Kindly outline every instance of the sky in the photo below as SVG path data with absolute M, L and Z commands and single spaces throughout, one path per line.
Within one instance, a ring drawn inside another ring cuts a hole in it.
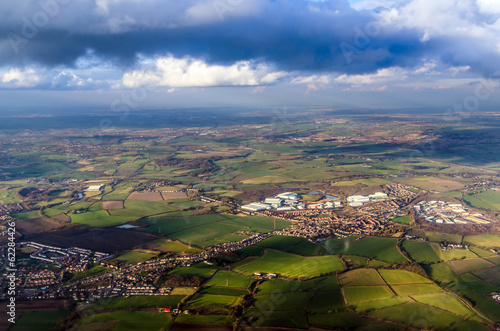
M 260 107 L 323 106 L 335 108 L 429 108 L 447 111 L 492 111 L 500 104 L 500 2 L 495 0 L 183 0 L 26 0 L 0 2 L 0 111 L 20 112 L 29 110 L 46 111 L 53 109 L 83 110 L 160 109 L 175 107 L 196 107 L 243 106 Z

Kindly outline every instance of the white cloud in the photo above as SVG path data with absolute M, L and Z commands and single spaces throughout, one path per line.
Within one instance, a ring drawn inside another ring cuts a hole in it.
M 311 76 L 300 76 L 293 79 L 292 79 L 291 83 L 294 84 L 312 84 L 310 83 L 317 84 L 328 84 L 330 81 L 330 77 L 327 75 L 313 75 Z
M 2 75 L 0 75 L 2 81 L 6 87 L 18 87 L 27 88 L 34 87 L 39 84 L 42 79 L 43 78 L 36 73 L 35 69 L 31 68 L 26 68 L 22 70 L 18 68 L 14 68 Z
M 389 82 L 406 80 L 408 76 L 408 71 L 401 68 L 386 68 L 378 70 L 376 73 L 371 74 L 357 75 L 350 75 L 344 74 L 337 77 L 334 81 L 341 84 L 348 84 L 353 87 L 357 87 L 369 85 L 384 85 Z
M 281 78 L 287 75 L 287 73 L 274 71 L 269 66 L 248 61 L 240 61 L 228 66 L 216 65 L 211 65 L 199 59 L 187 58 L 180 59 L 170 56 L 157 59 L 154 67 L 150 70 L 137 70 L 125 73 L 122 80 L 123 85 L 130 88 L 146 85 L 155 84 L 159 86 L 178 87 L 198 87 L 221 86 L 254 86 L 272 84 L 276 82 Z

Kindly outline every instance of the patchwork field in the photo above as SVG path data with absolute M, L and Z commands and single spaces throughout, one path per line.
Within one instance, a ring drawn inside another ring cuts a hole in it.
M 160 201 L 164 200 L 163 199 L 161 193 L 157 192 L 140 192 L 134 191 L 136 192 L 132 192 L 128 197 L 127 200 L 141 200 L 153 202 Z

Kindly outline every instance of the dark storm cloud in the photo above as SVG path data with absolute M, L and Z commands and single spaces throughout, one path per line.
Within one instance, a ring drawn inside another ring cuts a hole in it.
M 26 65 L 37 63 L 48 66 L 71 65 L 90 50 L 96 55 L 122 66 L 130 66 L 134 64 L 139 54 L 147 56 L 163 55 L 170 53 L 177 57 L 188 56 L 204 58 L 208 63 L 228 64 L 236 61 L 259 59 L 275 64 L 278 69 L 289 71 L 333 71 L 345 73 L 366 73 L 393 66 L 412 67 L 420 64 L 423 58 L 438 57 L 454 65 L 469 64 L 467 56 L 455 56 L 447 50 L 455 51 L 464 41 L 445 40 L 448 44 L 444 50 L 437 41 L 422 42 L 420 33 L 416 30 L 383 28 L 374 23 L 375 19 L 370 12 L 360 12 L 351 8 L 347 1 L 337 1 L 313 2 L 305 0 L 256 0 L 250 5 L 245 1 L 230 0 L 140 1 L 97 1 L 100 5 L 93 1 L 43 0 L 39 2 L 28 1 L 23 4 L 16 2 L 2 3 L 0 35 L 0 66 L 11 65 Z M 490 66 L 471 54 L 472 60 L 470 65 L 480 71 Z M 56 3 L 51 12 L 42 8 L 46 3 Z M 26 34 L 31 25 L 35 25 L 36 33 Z M 498 60 L 498 54 L 493 54 L 488 63 Z M 46 11 L 48 19 L 45 25 L 41 13 Z

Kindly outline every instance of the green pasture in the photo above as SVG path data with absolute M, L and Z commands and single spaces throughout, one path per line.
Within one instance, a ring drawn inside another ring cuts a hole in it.
M 417 262 L 422 263 L 428 263 L 437 262 L 442 260 L 441 254 L 441 249 L 439 245 L 435 243 L 422 242 L 408 241 L 403 241 L 402 248 L 407 252 L 411 259 Z
M 333 254 L 337 253 L 344 254 L 364 256 L 383 261 L 393 263 L 402 263 L 407 261 L 405 257 L 398 252 L 396 245 L 397 239 L 393 238 L 367 237 L 359 240 L 355 237 L 348 237 L 348 238 L 332 240 L 328 240 L 324 242 L 324 246 Z
M 394 296 L 393 292 L 386 286 L 344 286 L 343 289 L 346 300 L 349 305 L 355 305 L 360 302 L 375 300 L 384 299 L 389 298 Z
M 97 314 L 92 314 L 81 319 L 76 323 L 81 327 L 87 330 L 115 330 L 119 331 L 152 330 L 164 330 L 168 328 L 172 322 L 172 318 L 170 314 L 159 313 L 151 311 L 136 311 L 122 310 L 120 311 L 116 311 Z
M 386 284 L 377 271 L 377 270 L 369 268 L 362 268 L 349 271 L 338 276 L 338 278 L 342 286 L 359 286 L 380 285 L 384 285 Z
M 262 257 L 252 260 L 247 263 L 240 264 L 235 270 L 246 274 L 263 273 L 276 273 L 288 277 L 302 277 L 307 278 L 321 275 L 322 274 L 338 272 L 344 269 L 342 261 L 335 256 L 304 257 L 275 250 L 267 249 Z
M 39 311 L 25 312 L 21 313 L 20 317 L 16 318 L 16 323 L 11 326 L 8 330 L 19 331 L 42 331 L 55 329 L 70 313 L 70 311 L 62 310 L 54 310 L 52 311 Z
M 210 286 L 224 287 L 239 288 L 247 288 L 250 284 L 253 279 L 254 278 L 250 277 L 232 272 L 223 270 L 219 270 L 216 274 L 212 276 L 210 280 L 205 283 L 205 285 Z

